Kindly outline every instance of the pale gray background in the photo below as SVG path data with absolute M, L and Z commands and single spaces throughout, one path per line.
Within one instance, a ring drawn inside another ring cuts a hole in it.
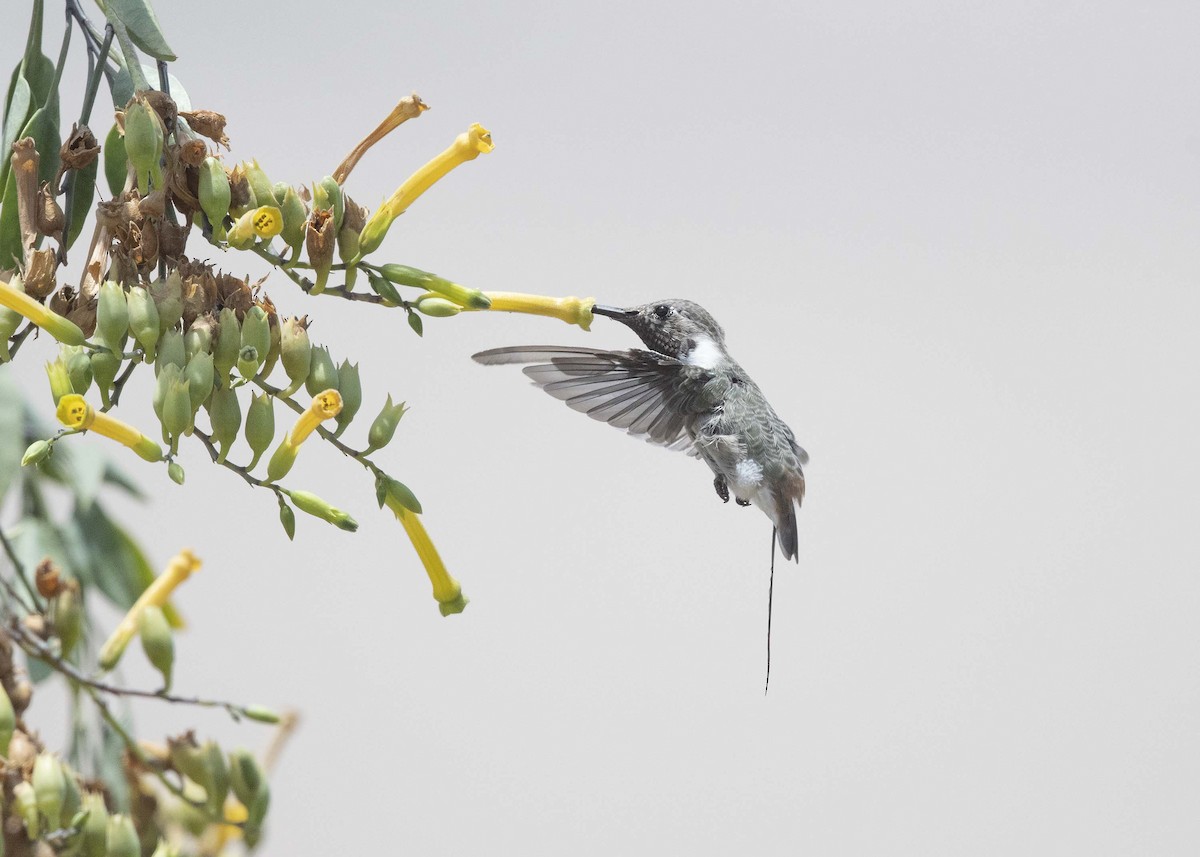
M 484 288 L 589 295 L 617 304 L 681 295 L 704 303 L 726 325 L 730 346 L 812 454 L 798 565 L 777 570 L 773 690 L 761 696 L 769 524 L 759 512 L 719 504 L 704 466 L 591 422 L 530 387 L 516 369 L 483 369 L 467 359 L 474 350 L 506 344 L 633 345 L 629 331 L 600 319 L 590 335 L 552 320 L 490 315 L 431 321 L 419 342 L 396 313 L 303 296 L 277 275 L 268 290 L 283 311 L 314 315 L 313 337 L 362 362 L 369 413 L 389 391 L 413 406 L 383 461 L 422 497 L 430 530 L 473 602 L 464 615 L 442 620 L 400 527 L 375 509 L 370 482 L 337 455 L 306 453 L 291 479 L 354 511 L 363 527 L 356 537 L 304 519 L 292 545 L 279 532 L 274 502 L 186 448 L 187 488 L 127 456 L 122 459 L 158 500 L 136 513 L 157 563 L 190 544 L 207 563 L 179 597 L 194 626 L 179 642 L 178 688 L 300 708 L 305 720 L 277 773 L 268 853 L 559 854 L 1194 853 L 1200 833 L 1200 679 L 1197 409 L 1200 120 L 1196 4 L 694 3 L 337 3 L 159 5 L 194 104 L 228 113 L 235 157 L 258 157 L 273 179 L 319 179 L 404 94 L 416 88 L 435 109 L 381 144 L 354 173 L 348 190 L 371 206 L 474 120 L 494 131 L 496 152 L 460 169 L 414 206 L 388 238 L 385 255 Z M 267 730 L 152 704 L 137 709 L 150 734 L 195 724 L 225 741 L 261 747 Z M 0 34 L 3 56 L 16 57 L 24 30 Z M 150 412 L 141 387 L 126 413 Z M 243 254 L 210 255 L 241 272 Z

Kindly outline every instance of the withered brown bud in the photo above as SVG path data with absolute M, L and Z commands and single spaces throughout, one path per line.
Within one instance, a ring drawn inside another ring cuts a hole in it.
M 38 300 L 45 298 L 56 289 L 56 271 L 58 264 L 57 254 L 51 249 L 45 248 L 38 250 L 32 251 L 25 275 L 24 286 L 26 294 Z
M 36 209 L 36 224 L 38 232 L 44 236 L 51 237 L 60 242 L 65 221 L 63 212 L 48 184 L 43 182 L 39 191 Z
M 218 295 L 215 277 L 210 267 L 200 262 L 188 261 L 181 265 L 179 270 L 182 280 L 183 328 L 187 330 L 198 316 L 211 311 L 216 306 Z
M 198 184 L 198 169 L 181 161 L 179 151 L 169 147 L 166 151 L 165 182 L 177 210 L 189 215 L 201 210 L 197 196 Z
M 139 265 L 143 268 L 157 264 L 159 254 L 159 234 L 155 221 L 147 220 L 141 225 L 138 240 L 138 248 L 140 252 Z
M 192 216 L 188 213 L 183 224 L 173 224 L 165 219 L 158 224 L 159 258 L 172 259 L 178 259 L 183 257 L 187 240 L 191 230 Z
M 140 199 L 135 191 L 110 200 L 98 202 L 96 206 L 96 215 L 98 224 L 107 229 L 111 234 L 123 237 L 128 235 L 131 224 L 136 223 L 141 217 L 139 203 Z
M 140 279 L 138 268 L 138 258 L 140 258 L 140 229 L 137 225 L 133 225 L 129 234 L 122 245 L 113 247 L 110 253 L 110 266 L 107 278 L 124 285 L 137 283 Z
M 182 142 L 178 147 L 179 160 L 188 166 L 197 167 L 201 164 L 208 153 L 207 147 L 202 140 L 195 139 Z
M 35 572 L 35 582 L 37 590 L 44 598 L 52 598 L 58 594 L 62 587 L 60 569 L 48 558 L 44 558 L 38 565 Z
M 73 123 L 72 129 L 61 149 L 60 156 L 63 169 L 76 170 L 85 168 L 95 161 L 100 151 L 100 146 L 88 126 L 80 126 Z
M 49 309 L 58 314 L 66 317 L 74 305 L 76 294 L 75 290 L 69 285 L 65 285 L 52 295 L 47 305 Z
M 230 187 L 230 212 L 239 212 L 249 206 L 252 200 L 251 192 L 247 177 L 240 163 L 231 170 L 227 170 Z
M 221 306 L 233 309 L 237 314 L 239 319 L 244 318 L 245 314 L 254 304 L 254 299 L 251 289 L 247 280 L 238 278 L 230 274 L 221 273 L 217 278 L 217 289 Z
M 145 197 L 138 201 L 138 206 L 139 212 L 143 218 L 162 218 L 165 213 L 165 206 L 167 201 L 165 188 L 159 188 L 154 190 Z
M 315 270 L 331 265 L 336 239 L 334 228 L 333 211 L 316 209 L 312 212 L 306 227 L 306 248 L 309 262 Z
M 366 221 L 368 213 L 367 209 L 353 201 L 349 196 L 344 196 L 344 204 L 343 228 L 350 227 L 355 233 L 361 233 Z
M 85 335 L 89 337 L 95 333 L 98 300 L 94 297 L 87 302 L 81 302 L 77 295 L 72 302 L 72 306 L 66 314 L 67 318 L 81 328 Z
M 175 122 L 178 112 L 176 103 L 167 93 L 154 89 L 143 91 L 141 94 L 148 105 L 154 109 L 168 134 L 174 132 Z
M 196 132 L 212 140 L 219 145 L 224 146 L 228 151 L 230 147 L 228 138 L 225 133 L 226 117 L 218 112 L 204 110 L 184 111 L 179 114 L 189 125 Z

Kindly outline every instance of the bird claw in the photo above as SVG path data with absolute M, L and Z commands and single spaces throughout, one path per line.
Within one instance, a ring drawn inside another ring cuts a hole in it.
M 728 503 L 729 499 L 729 493 L 726 480 L 721 476 L 717 476 L 714 480 L 714 487 L 718 495 L 724 503 Z
M 748 507 L 752 505 L 751 501 L 740 498 L 735 498 L 735 501 L 738 506 L 744 507 Z

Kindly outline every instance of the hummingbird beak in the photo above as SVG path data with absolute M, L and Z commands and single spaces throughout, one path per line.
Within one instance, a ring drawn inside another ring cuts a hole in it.
M 620 308 L 597 304 L 592 307 L 592 313 L 609 317 L 626 324 L 639 314 L 636 310 Z

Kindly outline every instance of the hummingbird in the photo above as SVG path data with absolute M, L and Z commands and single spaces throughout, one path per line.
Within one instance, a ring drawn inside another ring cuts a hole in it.
M 760 389 L 726 350 L 724 331 L 708 311 L 690 300 L 666 299 L 628 308 L 594 305 L 591 312 L 617 320 L 632 329 L 647 348 L 618 351 L 566 346 L 503 347 L 479 352 L 472 359 L 485 365 L 528 364 L 523 371 L 541 388 L 570 407 L 648 441 L 698 457 L 712 469 L 716 494 L 726 504 L 732 494 L 738 506 L 758 506 L 774 524 L 773 547 L 776 539 L 785 559 L 799 560 L 796 511 L 805 493 L 804 467 L 809 457 Z

